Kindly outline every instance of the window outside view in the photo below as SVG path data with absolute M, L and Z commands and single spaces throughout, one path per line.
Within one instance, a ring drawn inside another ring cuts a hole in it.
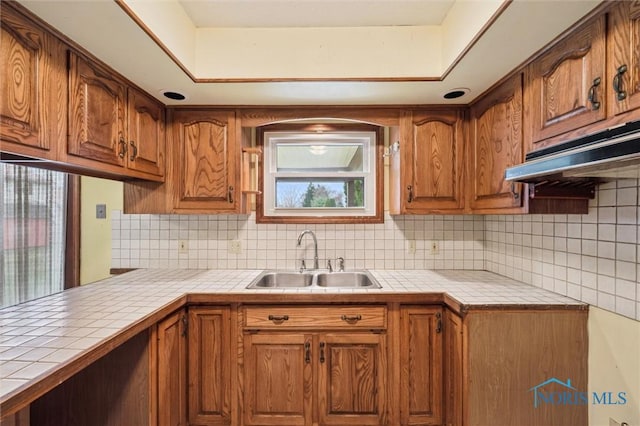
M 2 246 L 0 253 L 0 307 L 10 306 L 60 291 L 64 288 L 64 276 L 66 227 L 67 175 L 63 173 L 29 167 L 0 163 L 0 239 Z

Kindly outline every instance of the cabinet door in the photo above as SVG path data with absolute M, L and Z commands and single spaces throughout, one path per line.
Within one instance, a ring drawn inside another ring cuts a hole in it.
M 454 313 L 445 309 L 444 332 L 444 352 L 446 355 L 444 359 L 444 392 L 445 420 L 444 424 L 448 426 L 457 426 L 463 424 L 463 410 L 462 406 L 463 390 L 463 330 L 462 319 Z
M 531 89 L 531 115 L 532 137 L 534 145 L 539 141 L 604 119 L 606 114 L 605 80 L 605 16 L 600 16 L 581 27 L 531 64 L 529 71 L 529 85 Z
M 430 307 L 403 307 L 400 314 L 401 345 L 400 354 L 400 385 L 400 412 L 402 425 L 439 425 L 443 422 L 442 407 L 443 373 L 442 342 L 442 309 Z
M 609 25 L 610 31 L 608 41 L 608 74 L 610 81 L 606 84 L 611 84 L 609 104 L 611 115 L 623 113 L 640 107 L 640 1 L 618 1 L 609 13 Z
M 187 349 L 186 342 L 186 313 L 182 310 L 161 321 L 157 326 L 158 352 L 157 362 L 158 392 L 157 409 L 159 426 L 187 425 L 186 408 L 186 397 L 187 393 L 186 384 Z
M 473 211 L 499 209 L 510 212 L 520 212 L 523 205 L 524 185 L 505 181 L 505 169 L 523 162 L 524 156 L 522 117 L 522 75 L 518 74 L 471 107 L 471 142 L 469 146 L 469 174 L 468 183 L 470 198 L 470 207 Z
M 231 111 L 177 111 L 174 116 L 174 140 L 177 150 L 174 166 L 177 189 L 175 207 L 178 212 L 193 210 L 224 212 L 236 212 L 240 205 L 240 197 L 239 178 L 236 174 L 240 160 L 236 137 L 235 122 L 235 113 Z
M 0 114 L 0 144 L 2 151 L 41 158 L 54 159 L 56 154 L 51 145 L 52 141 L 60 140 L 66 133 L 64 122 L 59 115 L 64 109 L 64 83 L 66 72 L 64 52 L 60 44 L 52 37 L 12 9 L 10 3 L 3 3 L 0 12 L 1 21 L 0 30 Z
M 401 152 L 403 163 L 401 196 L 404 213 L 435 213 L 441 211 L 454 211 L 463 208 L 463 199 L 461 193 L 461 183 L 463 167 L 463 145 L 462 118 L 458 112 L 414 112 L 403 117 L 401 121 Z
M 68 153 L 77 156 L 105 163 L 121 166 L 125 165 L 127 148 L 124 125 L 125 121 L 125 104 L 126 88 L 123 82 L 116 79 L 112 73 L 96 64 L 88 61 L 72 52 L 69 53 L 69 120 Z
M 312 425 L 312 355 L 311 351 L 312 337 L 301 333 L 289 334 L 248 334 L 244 336 L 244 425 Z
M 188 372 L 189 394 L 189 424 L 194 425 L 231 425 L 231 418 L 230 400 L 231 396 L 231 361 L 230 312 L 229 308 L 206 308 L 189 308 L 189 363 Z
M 340 333 L 319 335 L 318 352 L 319 369 L 318 374 L 318 405 L 319 425 L 380 425 L 387 424 L 387 379 L 386 334 L 379 334 Z
M 162 105 L 149 96 L 137 90 L 130 88 L 128 92 L 128 124 L 127 128 L 128 134 L 128 168 L 157 176 L 164 176 L 165 122 L 165 110 Z

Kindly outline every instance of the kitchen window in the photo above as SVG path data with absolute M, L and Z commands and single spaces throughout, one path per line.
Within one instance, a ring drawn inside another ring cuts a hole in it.
M 0 233 L 2 248 L 0 252 L 0 307 L 10 306 L 57 292 L 77 284 L 78 259 L 77 252 L 77 219 L 69 221 L 68 216 L 77 215 L 77 177 L 58 172 L 10 164 L 0 163 L 0 218 L 1 222 Z
M 379 148 L 382 144 L 383 133 L 379 127 L 359 124 L 318 124 L 314 125 L 286 125 L 268 126 L 258 129 L 258 142 L 263 148 L 262 174 L 259 184 L 261 193 L 257 198 L 257 222 L 317 223 L 346 222 L 362 223 L 381 222 L 382 181 Z

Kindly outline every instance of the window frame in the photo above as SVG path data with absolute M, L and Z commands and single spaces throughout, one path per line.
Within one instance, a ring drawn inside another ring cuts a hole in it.
M 371 169 L 375 168 L 375 180 L 374 185 L 375 201 L 373 205 L 374 215 L 314 215 L 307 212 L 303 215 L 266 215 L 264 199 L 265 175 L 268 166 L 265 161 L 259 161 L 258 172 L 258 193 L 256 197 L 256 223 L 288 223 L 311 224 L 334 223 L 383 223 L 384 183 L 383 153 L 384 147 L 384 127 L 360 123 L 319 123 L 311 124 L 289 123 L 282 123 L 263 126 L 256 128 L 256 143 L 264 153 L 267 148 L 265 142 L 265 133 L 272 132 L 334 132 L 338 133 L 345 132 L 374 132 L 376 140 L 372 148 L 376 158 L 370 163 Z

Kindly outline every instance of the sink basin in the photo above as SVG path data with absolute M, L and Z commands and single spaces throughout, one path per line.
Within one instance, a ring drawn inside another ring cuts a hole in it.
M 294 288 L 311 286 L 314 278 L 314 274 L 304 273 L 284 272 L 272 271 L 268 271 L 259 275 L 247 288 L 283 288 L 292 287 Z
M 247 286 L 247 289 L 299 288 L 314 287 L 357 288 L 381 288 L 380 284 L 366 271 L 333 272 L 309 271 L 302 273 L 286 271 L 266 271 L 257 276 L 252 283 Z
M 321 287 L 359 288 L 381 288 L 380 284 L 366 271 L 355 271 L 351 272 L 317 273 L 316 284 Z

